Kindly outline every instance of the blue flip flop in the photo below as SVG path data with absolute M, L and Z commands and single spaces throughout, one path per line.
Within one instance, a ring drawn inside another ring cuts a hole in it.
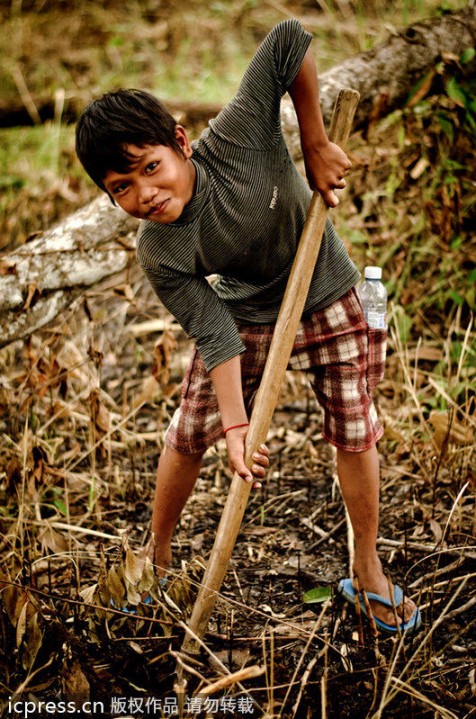
M 351 578 L 340 580 L 337 590 L 347 601 L 355 607 L 355 603 L 356 591 L 353 585 Z M 409 622 L 401 622 L 399 629 L 402 632 L 407 634 L 418 631 L 421 625 L 421 613 L 417 607 Z M 398 626 L 389 625 L 372 615 L 379 632 L 387 636 L 398 636 Z M 369 601 L 375 601 L 385 606 L 392 608 L 392 602 L 380 595 L 368 591 L 366 594 Z M 394 604 L 397 608 L 403 600 L 404 594 L 402 590 L 398 585 L 394 585 Z M 359 602 L 362 613 L 368 618 L 368 612 L 362 597 L 359 595 Z

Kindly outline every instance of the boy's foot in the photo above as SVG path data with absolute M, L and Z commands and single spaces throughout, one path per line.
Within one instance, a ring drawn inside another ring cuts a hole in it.
M 405 632 L 417 631 L 421 624 L 421 618 L 419 610 L 409 598 L 405 598 L 401 589 L 398 585 L 392 586 L 393 598 L 369 591 L 365 592 L 368 604 L 364 600 L 362 592 L 358 590 L 351 578 L 339 581 L 338 591 L 345 599 L 354 606 L 358 600 L 362 614 L 368 617 L 369 613 L 367 607 L 369 607 L 379 633 L 389 636 L 397 635 L 398 631 Z
M 372 557 L 369 558 L 365 557 L 364 561 L 355 559 L 352 569 L 354 577 L 352 581 L 355 590 L 360 590 L 365 589 L 366 593 L 376 594 L 390 602 L 389 608 L 379 602 L 369 600 L 371 610 L 375 617 L 385 623 L 391 626 L 395 626 L 395 615 L 392 608 L 391 591 L 392 584 L 384 573 L 380 559 Z M 408 597 L 402 595 L 400 602 L 394 602 L 397 610 L 397 615 L 405 622 L 409 622 L 417 609 L 416 604 Z

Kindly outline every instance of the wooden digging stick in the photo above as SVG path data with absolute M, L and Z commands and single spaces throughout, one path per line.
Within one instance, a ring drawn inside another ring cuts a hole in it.
M 252 456 L 261 443 L 265 442 L 287 367 L 307 296 L 314 269 L 319 252 L 327 215 L 327 207 L 317 190 L 313 195 L 275 328 L 262 379 L 255 400 L 245 445 L 245 462 L 249 468 L 252 464 Z M 196 636 L 203 638 L 219 592 L 241 525 L 252 485 L 235 473 L 219 525 L 215 541 L 189 624 L 190 629 Z M 350 89 L 341 89 L 335 104 L 329 138 L 333 142 L 344 147 L 350 133 L 354 116 L 360 97 L 358 92 Z M 186 634 L 181 650 L 191 653 L 197 653 L 200 647 L 191 634 Z

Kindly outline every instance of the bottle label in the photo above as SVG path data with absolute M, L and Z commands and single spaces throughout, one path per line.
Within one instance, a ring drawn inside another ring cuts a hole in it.
M 387 314 L 373 311 L 369 311 L 367 314 L 367 323 L 369 328 L 376 329 L 386 329 L 386 315 Z

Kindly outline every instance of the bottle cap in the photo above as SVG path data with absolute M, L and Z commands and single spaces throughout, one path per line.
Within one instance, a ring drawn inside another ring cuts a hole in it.
M 367 266 L 364 271 L 364 275 L 366 279 L 369 279 L 380 280 L 382 276 L 382 270 L 380 267 L 374 266 Z

